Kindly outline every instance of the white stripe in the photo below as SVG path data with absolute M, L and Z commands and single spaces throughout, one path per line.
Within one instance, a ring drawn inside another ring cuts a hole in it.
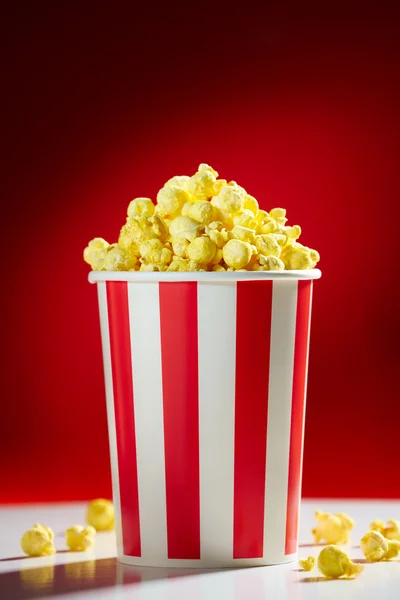
M 234 492 L 234 419 L 236 336 L 236 283 L 216 284 L 198 283 L 198 337 L 199 393 L 200 493 L 200 517 L 201 561 L 207 563 L 211 562 L 225 564 L 233 559 L 233 514 Z
M 99 309 L 103 356 L 106 397 L 108 428 L 112 481 L 113 499 L 115 514 L 115 522 L 118 556 L 123 556 L 122 528 L 119 481 L 118 456 L 115 419 L 111 356 L 109 329 L 108 310 L 106 286 L 105 282 L 97 282 Z
M 167 559 L 167 536 L 164 441 L 160 322 L 159 287 L 157 283 L 140 284 L 128 283 L 128 296 L 130 323 L 132 365 L 133 373 L 133 387 L 136 439 L 141 544 L 141 556 L 151 562 Z
M 285 543 L 289 456 L 290 446 L 290 434 L 295 335 L 296 327 L 297 292 L 297 281 L 273 281 L 271 338 L 270 349 L 268 412 L 266 480 L 264 531 L 264 557 L 267 561 L 278 562 L 285 557 Z

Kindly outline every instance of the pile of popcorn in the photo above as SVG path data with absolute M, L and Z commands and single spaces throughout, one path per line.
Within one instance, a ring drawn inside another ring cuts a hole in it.
M 90 502 L 87 509 L 86 520 L 89 525 L 85 526 L 79 525 L 73 525 L 67 528 L 65 532 L 65 543 L 69 550 L 75 552 L 79 552 L 86 551 L 93 547 L 96 532 L 101 531 L 106 531 L 114 529 L 114 508 L 111 501 L 100 498 Z M 54 532 L 50 527 L 37 523 L 33 527 L 25 532 L 21 538 L 20 544 L 24 553 L 31 557 L 49 556 L 55 554 L 56 550 L 54 544 Z
M 158 192 L 155 206 L 150 198 L 135 198 L 128 206 L 126 222 L 121 229 L 117 243 L 110 244 L 102 238 L 93 238 L 84 251 L 84 259 L 95 271 L 167 271 L 174 272 L 197 271 L 271 271 L 313 269 L 320 259 L 319 252 L 297 242 L 302 232 L 299 225 L 287 226 L 286 209 L 274 208 L 268 212 L 260 209 L 257 200 L 234 181 L 218 180 L 218 173 L 206 164 L 201 164 L 193 176 L 173 176 Z
M 329 544 L 322 549 L 317 559 L 312 556 L 299 560 L 300 567 L 305 571 L 312 571 L 316 565 L 323 576 L 331 579 L 344 578 L 349 579 L 355 577 L 363 571 L 364 567 L 357 562 L 353 562 L 345 551 L 338 545 L 350 543 L 350 532 L 354 526 L 354 521 L 345 513 L 332 514 L 317 510 L 315 514 L 317 526 L 311 530 L 316 544 L 324 540 Z M 378 519 L 370 524 L 369 531 L 360 539 L 360 547 L 367 562 L 373 562 L 388 561 L 400 555 L 400 521 L 393 519 L 388 521 L 387 526 L 382 520 Z

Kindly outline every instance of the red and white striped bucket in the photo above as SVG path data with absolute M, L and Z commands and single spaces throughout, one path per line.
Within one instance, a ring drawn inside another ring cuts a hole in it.
M 97 283 L 102 337 L 118 552 L 120 562 L 143 566 L 212 567 L 256 566 L 288 562 L 296 559 L 301 480 L 304 420 L 311 306 L 312 280 L 322 276 L 319 270 L 293 272 L 159 273 L 128 273 L 90 272 L 89 281 Z

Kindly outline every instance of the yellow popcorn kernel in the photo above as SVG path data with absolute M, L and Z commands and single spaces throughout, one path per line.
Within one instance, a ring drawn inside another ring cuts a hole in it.
M 213 266 L 212 271 L 215 272 L 226 272 L 226 268 L 219 264 L 217 264 Z
M 211 201 L 211 203 L 221 210 L 229 215 L 232 215 L 243 209 L 245 200 L 245 191 L 240 186 L 234 185 L 229 185 L 222 187 L 218 195 L 214 196 Z
M 65 530 L 65 538 L 66 544 L 70 551 L 85 551 L 92 547 L 94 543 L 94 538 L 96 531 L 94 527 L 89 525 L 90 526 L 85 527 L 81 525 L 74 525 Z
M 223 248 L 223 258 L 227 266 L 233 269 L 242 269 L 248 265 L 253 254 L 253 250 L 251 245 L 249 243 L 234 239 L 232 239 L 227 242 Z
M 214 242 L 210 238 L 206 236 L 202 236 L 194 239 L 189 245 L 188 250 L 188 255 L 190 260 L 194 261 L 200 265 L 206 265 L 210 263 L 213 259 L 216 253 L 217 248 Z
M 155 210 L 155 206 L 150 198 L 143 197 L 139 197 L 132 200 L 128 206 L 127 213 L 129 218 L 135 215 L 141 216 L 141 215 L 149 217 L 153 215 Z
M 140 245 L 140 253 L 143 261 L 147 264 L 153 263 L 161 265 L 167 265 L 171 262 L 172 258 L 172 253 L 169 248 L 164 246 L 160 240 L 156 238 L 157 239 L 152 239 L 145 242 Z
M 216 245 L 218 249 L 222 249 L 225 244 L 228 240 L 228 232 L 224 228 L 220 231 L 214 230 L 210 230 L 209 229 L 208 234 L 210 238 Z
M 392 520 L 388 520 L 387 525 L 382 532 L 383 534 L 387 539 L 396 540 L 400 541 L 400 521 L 395 519 L 390 519 Z
M 199 264 L 197 261 L 193 260 L 189 260 L 189 271 L 200 272 L 206 270 L 201 267 L 204 265 Z
M 320 553 L 318 559 L 318 569 L 322 575 L 328 578 L 337 578 L 344 577 L 348 578 L 356 576 L 362 572 L 364 568 L 361 564 L 353 563 L 347 553 L 337 546 L 333 545 L 327 545 Z
M 258 224 L 257 220 L 251 210 L 244 208 L 236 213 L 232 218 L 233 224 L 249 228 L 255 230 Z
M 103 498 L 99 498 L 90 502 L 87 509 L 86 517 L 86 521 L 98 531 L 110 530 L 114 529 L 114 508 L 112 502 Z
M 155 214 L 150 217 L 142 216 L 136 216 L 128 217 L 127 222 L 126 233 L 138 244 L 142 243 L 148 239 L 159 238 L 163 241 L 166 241 L 168 234 L 168 229 L 164 220 L 157 214 Z
M 127 271 L 135 267 L 138 263 L 137 257 L 132 254 L 128 253 L 125 249 L 121 247 L 117 244 L 113 244 L 109 246 L 104 262 L 104 270 L 109 271 Z
M 276 240 L 280 246 L 281 248 L 287 244 L 288 243 L 288 239 L 286 235 L 279 233 L 273 232 L 275 233 L 271 234 Z M 291 241 L 291 245 L 293 245 L 296 243 L 293 239 L 293 241 Z
M 368 562 L 374 562 L 382 560 L 388 551 L 389 547 L 388 540 L 380 533 L 376 531 L 369 531 L 361 538 L 360 542 L 360 546 L 363 553 Z
M 273 209 L 269 211 L 269 216 L 273 219 L 275 219 L 279 226 L 280 225 L 284 226 L 287 220 L 286 217 L 286 209 L 280 208 L 273 208 Z
M 295 244 L 283 246 L 280 257 L 284 263 L 287 270 L 299 270 L 310 269 L 312 265 L 312 262 L 309 249 L 301 245 L 296 242 Z
M 258 213 L 259 209 L 258 201 L 252 196 L 246 193 L 245 198 L 244 205 L 244 209 L 250 210 L 253 214 L 255 218 L 256 217 Z
M 268 221 L 264 223 L 263 223 L 257 227 L 257 233 L 260 234 L 270 234 L 274 233 L 277 229 L 277 225 L 275 220 L 272 219 Z
M 251 244 L 255 244 L 256 238 L 254 231 L 252 229 L 238 225 L 235 225 L 229 233 L 229 239 L 237 239 Z
M 132 233 L 132 227 L 129 223 L 125 223 L 121 229 L 120 234 L 118 240 L 118 245 L 123 248 L 129 253 L 134 255 L 138 257 L 140 256 L 139 247 L 138 243 L 135 240 Z
M 211 266 L 219 264 L 223 258 L 223 253 L 222 249 L 218 248 L 217 248 L 214 256 L 210 263 L 209 263 Z
M 185 272 L 189 271 L 189 261 L 181 258 L 178 258 L 174 257 L 174 258 L 169 266 L 168 265 L 167 271 L 174 272 Z
M 389 560 L 398 556 L 400 552 L 400 541 L 395 539 L 391 540 L 387 540 L 388 544 L 388 550 L 384 557 L 384 560 Z
M 343 544 L 348 542 L 349 538 L 349 533 L 354 526 L 354 521 L 349 517 L 343 513 L 332 514 L 316 510 L 315 517 L 318 523 L 316 528 L 312 529 L 312 533 L 315 541 L 317 543 L 324 539 L 328 544 Z
M 184 205 L 182 209 L 182 215 L 190 217 L 200 223 L 208 225 L 210 223 L 215 220 L 217 213 L 216 208 L 208 201 L 200 201 L 193 203 L 194 202 L 189 202 Z
M 316 264 L 320 261 L 320 257 L 319 252 L 313 249 L 309 249 L 310 254 L 311 264 L 310 268 L 315 268 Z
M 151 263 L 148 263 L 142 262 L 139 271 L 142 272 L 162 272 L 167 270 L 167 265 Z
M 172 247 L 174 255 L 181 258 L 188 258 L 188 255 L 187 250 L 189 245 L 189 241 L 187 239 L 183 238 L 173 238 L 172 241 Z
M 54 532 L 48 527 L 36 523 L 33 528 L 26 531 L 21 538 L 20 542 L 23 552 L 29 556 L 34 557 L 51 555 L 55 553 L 54 541 Z
M 182 208 L 185 203 L 190 201 L 190 194 L 180 187 L 172 185 L 168 185 L 159 190 L 157 197 L 157 204 L 155 210 L 162 217 L 173 219 L 181 213 Z
M 296 240 L 300 237 L 301 233 L 301 229 L 299 225 L 296 225 L 292 226 L 285 226 L 283 229 L 283 233 L 290 239 Z
M 190 184 L 191 178 L 188 176 L 182 175 L 184 176 L 175 176 L 171 178 L 165 183 L 164 187 L 171 186 L 176 186 L 183 189 L 187 192 L 190 193 Z
M 258 253 L 259 253 L 265 256 L 275 256 L 279 257 L 281 252 L 281 248 L 276 239 L 272 234 L 260 234 L 255 237 L 255 245 L 257 249 Z
M 88 246 L 84 250 L 83 257 L 85 262 L 89 264 L 93 270 L 101 271 L 104 267 L 104 262 L 109 246 L 108 242 L 102 238 L 95 238 L 88 242 Z
M 222 186 L 226 184 L 226 180 L 217 181 L 218 173 L 213 168 L 206 164 L 203 163 L 199 165 L 198 170 L 190 179 L 189 189 L 195 201 L 203 201 L 217 194 L 220 190 Z
M 204 230 L 204 226 L 203 226 L 196 221 L 190 217 L 186 216 L 177 216 L 171 223 L 170 228 L 170 232 L 172 239 L 177 238 L 184 238 L 191 242 L 193 240 Z
M 259 255 L 259 264 L 261 268 L 258 270 L 273 271 L 281 271 L 285 268 L 284 264 L 280 258 L 276 256 L 269 256 Z
M 370 530 L 373 531 L 377 531 L 381 533 L 382 533 L 385 527 L 385 522 L 380 519 L 375 519 L 370 525 Z
M 306 571 L 310 571 L 314 569 L 316 563 L 316 559 L 312 556 L 308 556 L 308 558 L 304 559 L 300 559 L 299 562 L 301 568 Z

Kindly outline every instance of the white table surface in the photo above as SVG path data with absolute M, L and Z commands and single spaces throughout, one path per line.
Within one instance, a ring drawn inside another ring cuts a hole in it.
M 212 571 L 197 570 L 138 568 L 116 563 L 115 532 L 98 533 L 94 550 L 83 553 L 72 553 L 65 550 L 63 531 L 72 524 L 84 522 L 85 504 L 63 504 L 42 506 L 0 507 L 0 600 L 19 600 L 33 598 L 55 598 L 92 599 L 183 600 L 289 600 L 340 599 L 400 599 L 400 560 L 365 565 L 365 571 L 355 580 L 325 580 L 315 571 L 308 573 L 300 570 L 297 562 L 280 566 Z M 318 508 L 325 511 L 349 513 L 356 521 L 351 543 L 347 548 L 352 558 L 363 561 L 358 541 L 374 518 L 400 518 L 400 501 L 303 501 L 301 516 L 299 556 L 317 555 L 321 548 L 313 545 L 310 531 L 314 524 L 314 511 Z M 23 557 L 19 544 L 22 533 L 36 522 L 40 522 L 52 527 L 56 533 L 55 543 L 58 552 L 53 557 L 31 558 Z

